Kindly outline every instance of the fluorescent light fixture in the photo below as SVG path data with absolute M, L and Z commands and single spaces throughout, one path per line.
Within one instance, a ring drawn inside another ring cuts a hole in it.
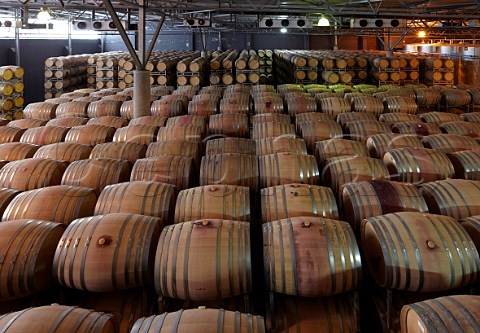
M 288 30 L 285 28 L 281 28 L 280 31 L 282 33 L 287 33 Z
M 330 22 L 329 21 L 326 17 L 322 15 L 319 20 L 317 24 L 317 26 L 322 27 L 326 27 L 330 26 Z
M 426 32 L 422 30 L 420 31 L 419 31 L 417 35 L 419 39 L 420 38 L 425 38 L 426 36 Z
M 49 21 L 51 18 L 51 16 L 48 8 L 44 8 L 42 7 L 40 11 L 37 15 L 37 19 L 41 21 Z

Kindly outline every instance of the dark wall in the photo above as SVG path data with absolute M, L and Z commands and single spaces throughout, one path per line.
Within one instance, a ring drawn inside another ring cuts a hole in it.
M 68 43 L 67 40 L 46 40 L 26 39 L 20 41 L 20 65 L 25 68 L 25 75 L 24 79 L 25 89 L 24 94 L 25 100 L 25 104 L 44 100 L 44 89 L 43 85 L 44 79 L 44 61 L 49 57 L 59 56 L 68 54 L 67 47 Z M 0 40 L 0 65 L 15 65 L 15 40 Z M 100 40 L 72 40 L 73 54 L 95 53 L 100 51 Z
M 184 33 L 165 33 L 161 34 L 155 46 L 154 50 L 216 50 L 219 46 L 224 49 L 309 49 L 309 36 L 299 34 L 263 33 L 254 34 L 248 33 L 230 33 L 206 32 L 205 34 L 195 31 L 188 31 Z M 108 35 L 104 37 L 104 51 L 126 50 L 120 35 Z M 132 34 L 128 36 L 135 46 L 135 35 Z M 323 38 L 327 41 L 321 45 L 330 45 L 331 43 L 328 37 Z M 147 41 L 150 41 L 152 36 L 148 35 Z

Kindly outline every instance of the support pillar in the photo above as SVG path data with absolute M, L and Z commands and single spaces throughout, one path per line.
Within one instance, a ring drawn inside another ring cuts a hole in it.
M 151 115 L 150 114 L 150 71 L 142 70 L 134 70 L 134 92 L 133 96 L 134 106 L 134 118 Z

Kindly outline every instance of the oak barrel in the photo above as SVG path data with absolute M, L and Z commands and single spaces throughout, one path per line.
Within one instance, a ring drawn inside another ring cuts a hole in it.
M 82 290 L 97 292 L 106 292 L 133 288 L 143 286 L 152 283 L 156 246 L 157 245 L 162 224 L 160 220 L 154 217 L 124 213 L 114 213 L 77 219 L 68 226 L 58 244 L 53 263 L 53 273 L 60 285 Z M 69 245 L 79 239 L 87 239 L 91 242 L 78 242 L 76 246 Z
M 252 120 L 252 124 L 254 124 L 266 122 L 274 122 L 290 124 L 291 123 L 291 119 L 289 115 L 276 113 L 263 113 L 265 114 L 261 114 L 253 115 Z
M 146 158 L 167 155 L 172 155 L 184 157 L 188 157 L 192 158 L 197 170 L 200 165 L 201 157 L 201 145 L 194 141 L 189 141 L 178 139 L 174 140 L 168 140 L 156 142 L 149 144 L 145 156 Z
M 2 143 L 19 142 L 23 136 L 27 131 L 26 129 L 20 129 L 12 127 L 6 126 L 0 126 L 0 143 Z M 36 130 L 37 128 L 33 129 L 29 130 L 31 131 Z
M 88 117 L 87 110 L 90 103 L 88 102 L 80 102 L 70 101 L 72 102 L 63 103 L 58 105 L 55 112 L 56 118 L 69 117 L 80 117 L 84 118 Z
M 381 133 L 370 136 L 367 140 L 366 145 L 370 156 L 375 158 L 382 159 L 387 152 L 394 149 L 401 148 L 409 147 L 416 148 L 425 148 L 419 138 L 414 135 L 402 134 Z
M 341 156 L 327 159 L 322 170 L 322 180 L 324 185 L 331 188 L 335 194 L 340 194 L 342 185 L 352 182 L 357 182 L 371 180 L 383 180 L 389 178 L 389 173 L 384 163 L 380 160 L 363 156 Z
M 56 116 L 56 110 L 59 104 L 47 102 L 42 102 L 30 103 L 24 107 L 23 113 L 25 118 L 29 118 L 47 120 L 54 119 Z
M 217 101 L 213 100 L 193 100 L 189 102 L 188 107 L 188 113 L 189 115 L 198 116 L 203 116 L 207 118 L 207 119 L 211 116 L 219 113 L 219 104 Z
M 330 121 L 309 121 L 303 123 L 300 125 L 302 138 L 304 139 L 307 147 L 307 150 L 310 154 L 314 154 L 315 148 L 316 143 L 322 141 L 337 138 L 341 138 L 343 134 L 342 127 L 337 123 Z
M 384 112 L 384 106 L 381 99 L 369 96 L 360 96 L 356 97 L 353 97 L 351 101 L 351 111 L 372 114 L 378 116 Z
M 473 242 L 478 251 L 479 248 L 480 250 L 480 215 L 476 215 L 478 216 L 472 216 L 462 219 L 461 222 L 462 227 L 465 229 L 472 239 Z
M 45 126 L 47 122 L 47 120 L 35 119 L 31 119 L 26 118 L 28 119 L 21 119 L 10 121 L 6 126 L 12 127 L 20 129 L 28 129 L 38 127 Z
M 70 142 L 95 146 L 95 145 L 107 142 L 111 142 L 114 136 L 115 131 L 112 127 L 99 125 L 83 125 L 73 127 L 69 130 L 65 138 L 65 142 Z
M 253 192 L 258 190 L 259 186 L 259 180 L 258 161 L 256 156 L 241 154 L 219 154 L 215 155 L 207 156 L 202 157 L 200 169 L 200 185 L 214 185 L 218 184 L 244 186 L 248 187 Z
M 144 126 L 146 125 L 130 126 L 130 125 L 125 127 L 119 128 L 114 132 L 113 142 L 132 142 L 147 145 L 157 140 L 158 127 L 154 126 Z
M 213 115 L 209 117 L 209 129 L 208 131 L 210 135 L 222 135 L 230 137 L 234 137 L 245 138 L 249 136 L 249 119 L 247 115 L 232 113 L 227 114 L 223 114 Z
M 113 128 L 116 129 L 127 126 L 129 123 L 127 119 L 121 117 L 113 116 L 101 116 L 103 117 L 92 118 L 88 120 L 87 125 L 97 125 L 108 126 Z M 79 119 L 81 118 L 76 118 Z
M 379 121 L 386 123 L 392 126 L 399 122 L 415 122 L 420 123 L 421 121 L 420 117 L 418 115 L 405 113 L 384 113 L 379 116 Z
M 250 110 L 250 103 L 249 98 L 241 99 L 229 98 L 227 99 L 223 98 L 220 102 L 220 113 L 232 113 L 245 114 L 249 114 Z
M 480 137 L 480 124 L 463 121 L 455 121 L 451 122 L 445 123 L 439 125 L 439 127 L 443 133 L 458 135 L 467 136 L 474 138 Z
M 180 223 L 165 227 L 162 232 L 158 245 L 155 263 L 155 287 L 158 295 L 162 296 L 187 300 L 200 301 L 216 300 L 249 293 L 252 289 L 251 255 L 250 248 L 250 223 L 215 219 L 200 220 Z
M 444 123 L 455 121 L 461 121 L 461 117 L 458 115 L 453 113 L 441 112 L 427 112 L 429 113 L 424 113 L 419 115 L 423 122 L 432 123 L 437 124 L 435 125 L 440 125 Z
M 445 296 L 407 305 L 402 308 L 400 320 L 401 330 L 402 333 L 428 333 L 451 332 L 475 332 L 480 331 L 480 296 L 468 295 L 455 295 L 453 296 Z
M 140 159 L 135 162 L 131 174 L 130 181 L 156 181 L 171 184 L 176 186 L 176 191 L 192 187 L 196 180 L 196 175 L 194 171 L 194 163 L 192 158 L 170 155 L 164 155 L 155 157 Z
M 27 191 L 49 186 L 60 185 L 63 175 L 67 169 L 68 163 L 63 161 L 41 158 L 28 158 L 30 159 L 19 160 L 10 162 L 0 169 L 0 187 L 13 189 L 21 191 Z
M 475 283 L 478 279 L 480 264 L 479 254 L 474 246 L 470 237 L 460 224 L 451 217 L 417 212 L 401 212 L 363 219 L 361 226 L 361 242 L 370 272 L 377 284 L 384 288 L 418 292 L 431 292 L 449 290 Z
M 99 194 L 105 186 L 128 181 L 130 177 L 131 167 L 129 162 L 122 160 L 107 158 L 92 158 L 73 162 L 69 165 L 62 178 L 62 185 L 68 185 L 92 188 Z
M 208 309 L 201 307 L 197 309 L 180 310 L 176 312 L 166 313 L 159 315 L 146 318 L 142 318 L 137 321 L 130 333 L 150 333 L 185 332 L 211 332 L 234 333 L 238 332 L 265 333 L 265 328 L 264 319 L 259 316 L 255 316 L 238 312 L 228 311 L 221 309 Z
M 418 107 L 414 98 L 402 96 L 392 96 L 383 98 L 384 110 L 385 113 L 400 113 L 413 114 L 417 114 L 418 110 Z
M 320 168 L 324 165 L 326 160 L 333 157 L 348 156 L 364 156 L 368 157 L 369 154 L 366 148 L 365 144 L 357 141 L 337 138 L 316 142 L 315 147 L 315 157 Z
M 74 117 L 65 117 L 63 118 L 57 118 L 49 120 L 45 126 L 51 126 L 68 127 L 70 128 L 76 126 L 86 125 L 89 121 L 90 120 L 86 118 Z
M 467 150 L 480 149 L 480 144 L 473 138 L 466 136 L 457 135 L 451 134 L 436 134 L 423 137 L 422 142 L 425 147 L 433 149 L 447 153 L 452 153 Z
M 130 121 L 128 125 L 131 126 L 149 126 L 164 127 L 166 123 L 167 119 L 166 117 L 154 116 L 143 116 L 141 117 L 135 118 L 131 120 Z
M 145 158 L 146 154 L 146 149 L 145 145 L 139 143 L 129 142 L 109 142 L 101 144 L 95 146 L 87 158 L 95 159 L 96 158 L 103 158 L 116 159 L 121 160 L 128 161 L 133 164 L 139 159 Z
M 92 146 L 84 144 L 75 143 L 69 142 L 62 142 L 48 145 L 41 147 L 37 150 L 34 156 L 36 158 L 46 158 L 56 160 L 61 160 L 66 161 L 70 163 L 75 161 L 80 160 L 88 159 L 92 150 Z
M 281 123 L 275 122 L 270 122 L 264 123 L 253 124 L 252 139 L 256 140 L 268 138 L 273 137 L 285 136 L 289 136 L 294 137 L 295 135 L 295 129 L 294 125 L 290 124 Z
M 200 127 L 202 131 L 202 133 L 206 133 L 206 129 L 208 124 L 207 119 L 208 118 L 201 116 L 197 116 L 185 115 L 183 116 L 169 117 L 165 126 L 167 127 L 171 127 L 189 125 L 194 125 Z
M 389 171 L 392 180 L 401 182 L 418 184 L 423 183 L 450 178 L 453 178 L 455 172 L 452 164 L 445 153 L 435 150 L 423 148 L 407 148 L 390 149 L 384 156 L 383 160 Z
M 319 106 L 319 110 L 324 113 L 336 118 L 337 115 L 342 113 L 351 112 L 351 106 L 345 99 L 338 97 L 330 97 L 328 98 L 323 98 L 318 101 Z
M 52 186 L 24 192 L 15 197 L 7 207 L 2 217 L 2 221 L 8 221 L 20 219 L 28 219 L 43 220 L 61 223 L 68 225 L 72 221 L 81 217 L 94 215 L 93 214 L 97 197 L 93 189 L 79 187 L 59 185 L 60 186 Z
M 440 128 L 436 125 L 431 123 L 415 122 L 397 122 L 391 125 L 393 133 L 408 134 L 422 136 L 432 135 L 441 133 Z
M 254 98 L 254 110 L 255 114 L 276 113 L 283 114 L 284 112 L 284 103 L 283 99 L 279 96 L 275 97 L 275 96 L 270 97 L 264 96 L 266 97 L 258 97 Z
M 352 229 L 348 223 L 340 221 L 318 217 L 294 217 L 286 219 L 270 222 L 263 225 L 263 241 L 265 276 L 268 290 L 288 295 L 308 297 L 319 297 L 332 295 L 353 290 L 359 286 L 361 278 L 361 263 L 359 249 Z
M 109 185 L 105 187 L 98 198 L 95 208 L 94 215 L 101 215 L 115 213 L 126 213 L 157 217 L 164 224 L 171 224 L 173 221 L 175 205 L 175 189 L 174 185 L 150 181 L 133 181 L 117 184 Z
M 120 116 L 120 110 L 122 103 L 121 101 L 113 100 L 105 99 L 107 100 L 102 100 L 90 103 L 87 109 L 87 115 L 89 118 L 93 118 L 105 116 Z
M 333 121 L 333 117 L 329 115 L 324 113 L 314 112 L 310 112 L 308 113 L 304 113 L 300 114 L 295 117 L 295 121 L 296 133 L 300 135 L 301 133 L 301 126 L 302 124 L 307 122 L 322 121 Z
M 10 265 L 3 265 L 0 269 L 0 300 L 6 300 L 19 298 L 45 291 L 52 287 L 53 283 L 51 272 L 53 261 L 52 259 L 59 241 L 65 229 L 62 224 L 45 221 L 35 220 L 16 220 L 0 224 L 0 248 L 2 252 L 2 256 Z M 16 260 L 17 257 L 24 258 L 21 260 Z
M 205 156 L 209 156 L 219 154 L 230 153 L 234 153 L 250 155 L 256 155 L 256 150 L 255 141 L 251 139 L 240 138 L 232 137 L 222 138 L 208 140 L 206 144 Z
M 113 322 L 110 316 L 101 312 L 97 312 L 77 307 L 54 304 L 53 305 L 30 308 L 4 315 L 0 317 L 0 329 L 6 333 L 33 332 L 52 332 L 56 333 L 65 332 L 106 333 L 115 333 Z
M 480 181 L 457 179 L 448 179 L 424 184 L 419 188 L 428 205 L 429 211 L 434 214 L 438 214 L 452 217 L 458 220 L 471 216 L 480 215 L 480 203 L 478 199 L 480 198 Z
M 276 153 L 288 152 L 298 154 L 307 154 L 307 148 L 304 140 L 303 139 L 286 136 L 279 136 L 277 137 L 272 137 L 261 139 L 256 140 L 256 152 L 257 156 L 269 155 Z
M 354 140 L 366 143 L 368 138 L 373 135 L 383 133 L 392 133 L 390 126 L 384 123 L 377 121 L 360 120 L 358 121 L 354 121 L 348 122 L 344 124 L 344 131 L 345 137 Z
M 286 97 L 286 104 L 288 113 L 292 118 L 300 114 L 313 112 L 317 112 L 317 105 L 316 101 L 313 97 L 301 95 L 302 94 L 297 94 L 293 96 Z
M 42 127 L 34 128 L 24 131 L 24 132 L 19 141 L 25 143 L 29 143 L 38 145 L 42 146 L 51 144 L 55 143 L 64 142 L 68 132 L 70 130 L 68 127 L 50 126 L 46 126 Z M 0 127 L 0 138 L 2 134 Z
M 354 121 L 376 121 L 377 117 L 373 114 L 358 112 L 346 112 L 348 113 L 343 113 L 338 115 L 336 121 L 344 128 L 346 123 Z
M 188 99 L 186 96 L 174 95 L 178 97 L 172 98 L 167 98 L 163 97 L 159 100 L 153 101 L 151 105 L 150 112 L 152 116 L 167 117 L 172 117 L 176 116 L 185 115 L 187 112 Z
M 348 183 L 342 186 L 341 191 L 342 211 L 342 215 L 345 220 L 350 223 L 355 231 L 358 231 L 362 220 L 369 217 L 373 217 L 396 212 L 405 212 L 416 211 L 421 213 L 428 212 L 427 204 L 422 195 L 415 185 L 383 180 L 372 180 L 366 181 Z
M 335 219 L 339 219 L 339 214 L 335 197 L 331 189 L 326 187 L 304 184 L 286 184 L 265 188 L 260 191 L 260 195 L 262 216 L 262 223 L 289 218 L 300 217 L 321 217 Z
M 472 112 L 470 113 L 466 113 L 461 115 L 461 118 L 462 120 L 474 123 L 480 123 L 480 112 Z
M 282 153 L 275 153 L 269 155 L 259 156 L 258 160 L 260 183 L 260 189 L 279 185 L 295 183 L 308 184 L 315 185 L 319 184 L 320 176 L 319 170 L 315 158 L 311 155 L 307 155 L 284 152 Z
M 183 140 L 196 142 L 201 143 L 203 139 L 204 131 L 204 127 L 193 125 L 188 124 L 186 125 L 179 125 L 163 127 L 158 130 L 157 139 L 158 142 L 162 141 L 173 140 Z
M 448 156 L 454 167 L 455 171 L 455 178 L 473 180 L 480 181 L 480 148 L 475 150 L 469 150 L 457 152 L 448 155 Z M 1 144 L 0 147 L 1 150 Z
M 228 185 L 216 184 L 218 185 L 207 185 L 183 190 L 179 192 L 175 206 L 175 223 L 185 222 L 202 219 L 217 219 L 232 220 L 246 222 L 250 222 L 250 195 L 249 188 L 244 186 Z
M 32 144 L 25 143 L 19 142 L 12 142 L 8 143 L 4 143 L 0 144 L 0 160 L 7 161 L 12 161 L 25 159 L 34 157 L 34 154 L 39 150 L 40 146 Z

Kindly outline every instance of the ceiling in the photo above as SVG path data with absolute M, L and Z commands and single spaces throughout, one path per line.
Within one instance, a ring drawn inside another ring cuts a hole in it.
M 480 29 L 472 24 L 475 20 L 480 21 L 480 1 L 427 0 L 308 0 L 197 0 L 110 0 L 122 19 L 128 18 L 135 23 L 139 6 L 143 4 L 147 10 L 147 18 L 152 29 L 160 14 L 166 14 L 166 19 L 162 29 L 171 30 L 187 29 L 183 24 L 183 19 L 190 16 L 209 18 L 213 24 L 210 29 L 221 30 L 248 31 L 265 32 L 265 29 L 258 29 L 258 21 L 262 18 L 307 18 L 316 23 L 319 17 L 323 14 L 332 21 L 338 22 L 338 27 L 348 31 L 350 19 L 357 17 L 374 18 L 402 18 L 409 19 L 409 28 L 431 26 L 433 21 L 443 29 L 447 29 L 451 26 L 462 26 L 466 29 Z M 85 19 L 108 19 L 109 15 L 102 0 L 0 0 L 0 9 L 12 13 L 16 10 L 23 16 L 26 11 L 35 16 L 41 7 L 48 7 L 56 18 L 67 18 L 72 20 Z M 310 32 L 325 33 L 325 28 L 314 27 Z

